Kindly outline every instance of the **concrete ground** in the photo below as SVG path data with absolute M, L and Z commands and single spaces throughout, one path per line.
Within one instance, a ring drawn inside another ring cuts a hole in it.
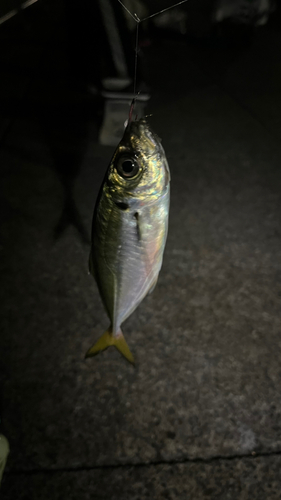
M 281 308 L 281 230 L 280 226 L 281 152 L 281 32 L 271 25 L 256 30 L 250 44 L 234 44 L 160 39 L 144 51 L 153 94 L 147 110 L 154 129 L 162 138 L 172 174 L 170 228 L 162 272 L 156 289 L 124 324 L 123 332 L 138 363 L 134 369 L 112 348 L 95 358 L 84 360 L 85 352 L 109 325 L 94 281 L 87 273 L 90 228 L 94 202 L 113 148 L 98 145 L 99 107 L 95 98 L 67 81 L 62 55 L 64 39 L 54 20 L 44 32 L 36 5 L 23 26 L 6 25 L 1 28 L 1 108 L 0 126 L 1 148 L 1 328 L 0 349 L 1 431 L 8 437 L 11 449 L 1 489 L 2 500 L 174 499 L 189 500 L 280 499 L 281 482 Z

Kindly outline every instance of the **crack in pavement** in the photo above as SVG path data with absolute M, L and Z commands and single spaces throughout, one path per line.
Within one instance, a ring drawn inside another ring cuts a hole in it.
M 82 466 L 74 467 L 51 468 L 25 469 L 27 470 L 17 469 L 12 470 L 6 469 L 5 475 L 21 475 L 44 474 L 51 474 L 69 472 L 85 472 L 94 470 L 132 468 L 157 466 L 166 465 L 173 465 L 199 463 L 205 464 L 223 461 L 228 461 L 245 459 L 250 459 L 254 460 L 257 458 L 264 457 L 281 456 L 281 450 L 276 451 L 260 452 L 253 452 L 246 454 L 240 454 L 227 456 L 221 455 L 217 455 L 207 458 L 198 457 L 196 458 L 185 458 L 181 460 L 162 460 L 147 462 L 112 464 Z

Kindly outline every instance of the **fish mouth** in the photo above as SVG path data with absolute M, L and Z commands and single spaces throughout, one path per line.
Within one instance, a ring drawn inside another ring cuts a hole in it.
M 162 151 L 161 140 L 153 131 L 147 122 L 145 118 L 138 119 L 140 120 L 129 121 L 124 133 L 121 143 L 125 148 L 138 150 L 141 152 L 145 152 L 150 154 L 155 153 L 159 153 Z

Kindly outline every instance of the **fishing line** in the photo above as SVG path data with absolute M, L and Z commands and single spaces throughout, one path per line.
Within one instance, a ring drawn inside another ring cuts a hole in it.
M 136 13 L 132 13 L 124 4 L 121 0 L 117 0 L 129 15 L 133 18 L 136 23 L 136 27 L 135 48 L 135 57 L 134 78 L 134 93 L 136 96 L 136 86 L 137 74 L 138 54 L 138 50 L 139 28 L 139 24 L 142 22 L 152 18 L 180 5 L 185 3 L 189 0 L 182 0 L 171 6 L 161 10 L 142 19 L 140 19 Z
M 181 0 L 181 1 L 171 6 L 157 12 L 140 20 L 142 22 L 160 14 L 166 11 L 176 7 L 182 4 L 187 2 L 189 0 Z
M 136 96 L 136 90 L 137 72 L 138 54 L 138 47 L 139 29 L 139 22 L 137 22 L 136 28 L 136 32 L 135 49 L 135 59 L 134 76 L 134 93 Z
M 135 17 L 130 11 L 122 2 L 123 1 L 119 0 L 118 1 L 127 12 L 134 20 L 136 20 Z

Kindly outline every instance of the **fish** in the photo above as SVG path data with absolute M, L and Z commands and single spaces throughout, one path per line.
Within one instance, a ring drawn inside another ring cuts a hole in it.
M 162 264 L 167 235 L 170 199 L 170 171 L 161 140 L 151 129 L 145 118 L 132 120 L 132 104 L 128 122 L 123 136 L 114 153 L 108 168 L 98 196 L 93 215 L 91 246 L 89 261 L 89 270 L 96 281 L 102 301 L 110 321 L 110 326 L 91 348 L 85 353 L 87 358 L 95 355 L 113 345 L 134 366 L 135 361 L 121 329 L 121 325 L 134 311 L 146 296 L 154 290 Z

